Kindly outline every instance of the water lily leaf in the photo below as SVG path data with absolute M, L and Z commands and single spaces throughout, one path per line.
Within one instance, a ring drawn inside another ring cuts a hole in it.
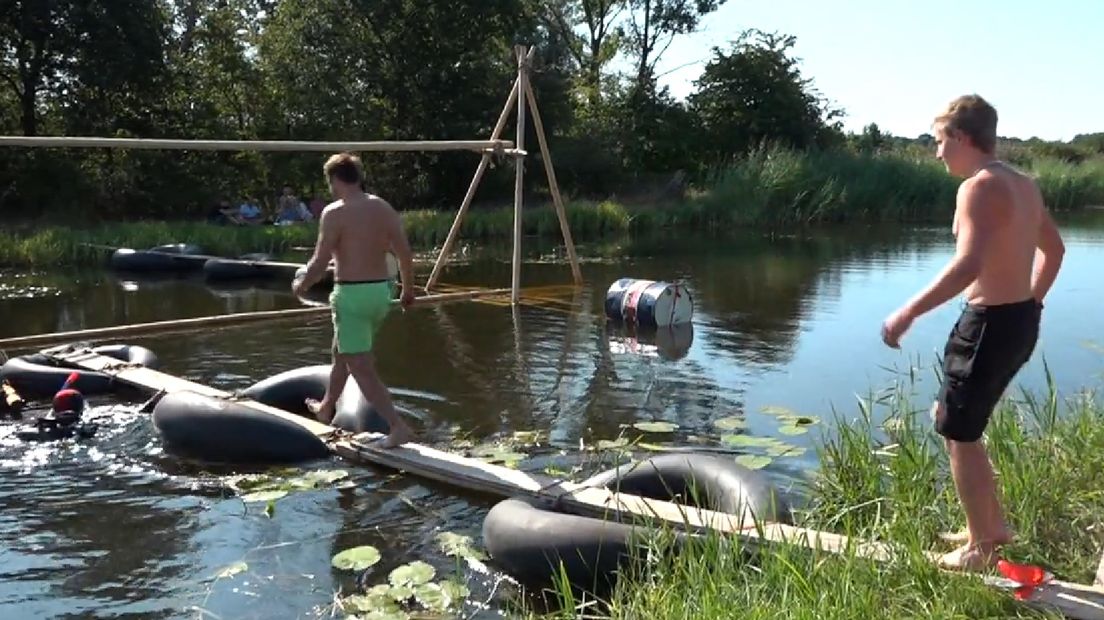
M 653 433 L 668 433 L 673 432 L 679 428 L 677 424 L 661 421 L 653 421 L 651 422 L 638 422 L 632 425 L 636 429 L 644 432 Z
M 447 610 L 451 603 L 449 593 L 444 590 L 436 583 L 426 583 L 418 586 L 414 591 L 414 595 L 417 601 L 423 606 L 428 609 L 439 613 Z
M 470 594 L 470 589 L 464 584 L 454 580 L 437 582 L 439 587 L 449 596 L 450 601 L 464 601 Z
M 629 443 L 627 439 L 623 437 L 620 437 L 614 440 L 598 440 L 595 445 L 598 450 L 611 450 L 626 447 Z
M 312 487 L 319 487 L 332 484 L 349 477 L 349 473 L 344 470 L 324 470 L 322 471 L 311 471 L 296 479 L 295 481 L 308 484 Z
M 407 613 L 399 609 L 389 609 L 385 610 L 379 609 L 355 616 L 355 620 L 407 620 L 411 617 Z
M 779 431 L 781 434 L 793 436 L 794 435 L 799 435 L 807 433 L 808 429 L 803 426 L 787 425 L 779 427 Z
M 755 455 L 738 455 L 735 460 L 739 464 L 750 469 L 760 469 L 771 463 L 773 461 L 770 457 Z
M 374 547 L 370 545 L 365 545 L 344 550 L 333 557 L 331 562 L 334 567 L 341 570 L 348 570 L 359 571 L 367 569 L 377 563 L 381 558 L 380 552 Z
M 534 445 L 538 443 L 541 436 L 540 431 L 515 431 L 512 436 L 513 441 L 522 445 Z
M 487 559 L 483 553 L 474 547 L 472 538 L 470 536 L 462 535 L 451 532 L 441 532 L 436 537 L 439 546 L 446 555 L 450 556 L 483 560 Z
M 765 450 L 767 455 L 773 457 L 783 457 L 781 456 L 795 457 L 800 456 L 806 453 L 806 448 L 788 444 L 780 443 L 769 447 Z
M 410 586 L 416 586 L 429 582 L 435 575 L 435 569 L 430 565 L 422 561 L 419 560 L 400 566 L 391 571 L 389 575 L 389 582 L 396 587 L 405 585 Z
M 800 426 L 814 425 L 819 423 L 821 421 L 815 416 L 808 416 L 800 415 L 794 417 L 789 420 L 793 425 Z
M 242 500 L 247 503 L 258 502 L 271 502 L 285 497 L 288 493 L 288 490 L 266 490 L 253 492 L 243 496 Z
M 500 445 L 490 445 L 477 448 L 472 451 L 472 456 L 489 463 L 500 463 L 508 467 L 512 467 L 518 462 L 525 459 L 527 455 L 513 451 L 508 447 Z
M 720 430 L 730 431 L 733 430 L 738 430 L 746 428 L 746 422 L 741 416 L 729 416 L 727 417 L 718 419 L 713 421 L 714 427 Z
M 772 415 L 780 417 L 798 417 L 797 413 L 784 407 L 771 405 L 768 405 L 761 408 L 761 412 L 768 415 Z
M 775 444 L 776 440 L 772 438 L 752 436 L 744 434 L 727 434 L 720 437 L 722 443 L 738 447 L 768 447 Z
M 384 584 L 384 589 L 381 593 L 377 587 L 362 595 L 358 594 L 351 595 L 340 600 L 342 606 L 346 611 L 365 612 L 376 612 L 391 613 L 400 611 L 398 604 L 390 597 L 389 592 L 390 588 Z
M 402 584 L 404 585 L 391 586 L 388 591 L 388 595 L 396 602 L 401 603 L 409 599 L 414 596 L 414 590 L 409 584 Z
M 224 568 L 216 574 L 216 578 L 228 578 L 248 570 L 248 565 L 243 561 L 238 561 Z

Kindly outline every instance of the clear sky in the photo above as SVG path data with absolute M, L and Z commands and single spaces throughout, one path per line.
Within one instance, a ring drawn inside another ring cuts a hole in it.
M 698 32 L 679 37 L 663 55 L 656 72 L 673 71 L 660 80 L 679 100 L 689 94 L 714 46 L 725 48 L 747 27 L 797 36 L 793 54 L 801 60 L 800 69 L 819 92 L 845 111 L 844 128 L 853 132 L 872 122 L 891 134 L 912 137 L 928 132 L 931 119 L 946 102 L 958 95 L 977 92 L 998 109 L 1000 136 L 1068 140 L 1080 133 L 1104 132 L 1104 0 L 728 0 L 719 10 L 706 16 Z

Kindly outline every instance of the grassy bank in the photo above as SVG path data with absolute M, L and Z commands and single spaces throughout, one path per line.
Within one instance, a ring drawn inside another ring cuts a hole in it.
M 672 228 L 696 231 L 725 231 L 734 227 L 775 229 L 834 223 L 949 222 L 958 181 L 948 175 L 929 152 L 900 150 L 880 153 L 857 153 L 849 151 L 802 152 L 764 148 L 722 169 L 705 182 L 706 190 L 692 190 L 687 198 L 676 203 L 627 206 L 614 199 L 601 202 L 575 201 L 567 204 L 567 215 L 574 240 L 583 242 L 625 232 L 646 233 Z M 112 223 L 84 230 L 57 226 L 0 231 L 0 265 L 23 266 L 85 263 L 102 258 L 102 253 L 86 246 L 90 244 L 143 248 L 164 243 L 195 242 L 209 253 L 230 256 L 251 252 L 283 252 L 293 247 L 313 244 L 315 226 L 237 228 L 187 222 Z M 1070 163 L 1055 159 L 1035 159 L 1023 165 L 1037 176 L 1049 205 L 1057 211 L 1071 211 L 1090 205 L 1104 205 L 1104 159 Z M 466 216 L 460 233 L 466 243 L 508 242 L 512 234 L 513 207 L 471 210 Z M 423 250 L 443 244 L 455 216 L 455 211 L 410 210 L 403 213 L 412 244 Z M 530 198 L 523 224 L 525 234 L 560 237 L 559 224 L 553 209 Z
M 655 560 L 620 583 L 608 606 L 591 608 L 591 613 L 618 618 L 880 618 L 1047 617 L 976 578 L 937 570 L 922 552 L 949 548 L 937 536 L 939 532 L 959 530 L 964 524 L 948 473 L 945 453 L 930 430 L 926 403 L 915 403 L 906 385 L 869 398 L 855 419 L 843 419 L 820 451 L 821 470 L 806 483 L 809 502 L 799 514 L 800 525 L 891 543 L 901 552 L 894 562 L 883 564 L 844 555 L 816 555 L 780 546 L 752 558 L 710 536 L 677 557 Z M 1091 584 L 1104 539 L 1104 404 L 1085 394 L 1067 400 L 1052 391 L 1039 397 L 1027 395 L 1004 402 L 987 435 L 1005 508 L 1019 541 L 1003 554 L 1007 559 L 1041 564 L 1064 580 Z M 569 604 L 577 604 L 564 589 L 560 593 Z

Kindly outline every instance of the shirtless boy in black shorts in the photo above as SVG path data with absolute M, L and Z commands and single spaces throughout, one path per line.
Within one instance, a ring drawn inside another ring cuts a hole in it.
M 993 471 L 981 439 L 993 410 L 1012 378 L 1031 356 L 1037 342 L 1043 300 L 1058 275 L 1065 247 L 1034 180 L 995 158 L 997 112 L 983 98 L 972 95 L 956 98 L 934 121 L 934 131 L 938 145 L 937 155 L 951 174 L 965 178 L 958 190 L 952 231 L 956 238 L 956 254 L 933 283 L 889 316 L 882 325 L 882 338 L 887 345 L 895 347 L 915 319 L 964 291 L 966 306 L 952 329 L 944 349 L 943 382 L 933 409 L 935 430 L 945 438 L 957 494 L 965 509 L 967 529 L 964 533 L 948 536 L 962 545 L 939 560 L 942 567 L 979 571 L 995 563 L 997 548 L 1012 541 L 996 493 Z

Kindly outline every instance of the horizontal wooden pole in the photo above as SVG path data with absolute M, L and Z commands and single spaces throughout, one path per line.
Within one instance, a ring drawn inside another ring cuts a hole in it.
M 315 307 L 249 312 L 134 324 L 9 338 L 0 340 L 0 349 L 13 349 L 106 338 L 115 339 L 122 337 L 203 328 L 230 326 L 261 321 L 282 320 L 305 317 L 322 316 L 329 312 L 329 306 L 324 305 Z M 416 297 L 415 305 L 421 305 L 469 300 L 487 296 L 502 295 L 510 292 L 509 288 L 503 288 L 425 295 Z M 396 299 L 391 303 L 398 304 L 400 300 Z
M 340 141 L 217 140 L 126 138 L 79 137 L 59 136 L 0 136 L 0 146 L 14 146 L 48 148 L 116 148 L 219 151 L 325 151 L 329 152 L 346 151 L 373 152 L 427 151 L 455 151 L 464 150 L 480 152 L 485 150 L 511 152 L 514 142 L 507 140 L 438 141 Z

